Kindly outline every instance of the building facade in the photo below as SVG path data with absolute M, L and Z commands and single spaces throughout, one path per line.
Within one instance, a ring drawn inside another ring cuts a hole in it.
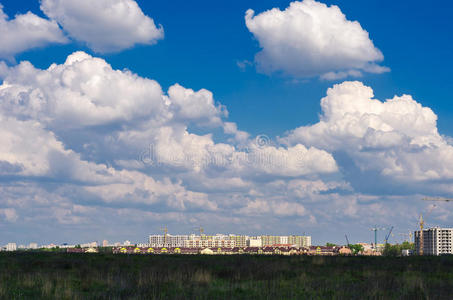
M 311 236 L 298 236 L 294 235 L 284 236 L 277 236 L 267 235 L 257 236 L 237 235 L 233 234 L 225 235 L 224 234 L 208 235 L 204 234 L 198 235 L 193 234 L 189 235 L 175 235 L 168 234 L 164 235 L 150 235 L 148 247 L 169 247 L 200 248 L 213 247 L 230 248 L 237 247 L 241 248 L 252 247 L 264 247 L 276 245 L 291 245 L 299 248 L 311 246 Z
M 174 235 L 169 234 L 165 235 L 150 235 L 149 238 L 149 246 L 152 247 L 185 247 L 185 241 L 189 240 L 189 235 Z
M 269 246 L 281 244 L 289 244 L 294 245 L 298 247 L 310 247 L 311 245 L 311 236 L 298 236 L 294 235 L 286 236 L 278 236 L 264 235 L 260 237 L 262 241 L 262 246 Z
M 185 243 L 184 247 L 187 248 L 234 248 L 235 246 L 235 241 L 233 240 L 229 240 L 209 239 L 190 239 L 185 241 Z
M 247 242 L 249 239 L 249 237 L 245 235 L 237 235 L 231 234 L 227 237 L 231 240 L 235 242 L 235 246 L 237 247 L 241 247 L 242 248 L 247 247 Z
M 8 243 L 6 246 L 6 251 L 15 251 L 17 250 L 17 246 L 16 243 Z
M 423 255 L 436 255 L 453 254 L 453 228 L 444 228 L 436 227 L 423 230 Z M 420 253 L 420 231 L 415 231 L 414 234 L 415 252 L 418 256 Z

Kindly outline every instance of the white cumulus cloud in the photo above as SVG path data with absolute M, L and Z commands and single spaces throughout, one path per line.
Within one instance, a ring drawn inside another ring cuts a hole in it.
M 51 43 L 67 43 L 68 41 L 55 21 L 46 20 L 30 12 L 16 15 L 14 19 L 9 19 L 7 15 L 3 12 L 3 5 L 0 3 L 0 58 L 12 60 L 16 54 L 31 49 L 44 46 Z
M 322 114 L 319 122 L 313 125 L 299 127 L 281 140 L 289 144 L 300 143 L 324 149 L 332 153 L 350 180 L 359 180 L 368 184 L 378 186 L 382 189 L 398 182 L 403 187 L 412 186 L 413 190 L 431 187 L 430 191 L 442 186 L 428 181 L 453 181 L 453 172 L 450 166 L 453 165 L 453 146 L 449 145 L 447 140 L 438 133 L 437 124 L 437 117 L 433 111 L 417 102 L 409 95 L 396 96 L 383 102 L 373 98 L 373 90 L 359 82 L 344 82 L 329 89 L 326 97 L 321 100 Z M 425 181 L 427 185 L 418 185 L 415 183 Z M 443 187 L 442 191 L 452 191 Z M 379 176 L 380 180 L 376 180 L 375 176 Z
M 284 11 L 275 8 L 256 15 L 254 11 L 250 9 L 245 13 L 246 26 L 258 41 L 262 49 L 256 56 L 256 60 L 259 70 L 265 73 L 271 73 L 280 71 L 296 77 L 303 78 L 320 76 L 324 79 L 330 80 L 352 76 L 361 76 L 363 72 L 382 73 L 390 70 L 388 68 L 377 65 L 384 57 L 380 50 L 375 47 L 367 31 L 362 28 L 358 21 L 349 21 L 337 5 L 328 6 L 315 0 L 293 1 Z
M 48 17 L 58 22 L 71 37 L 79 41 L 84 42 L 92 49 L 97 52 L 113 52 L 125 49 L 130 48 L 136 44 L 154 44 L 165 35 L 162 26 L 156 26 L 152 18 L 146 16 L 138 5 L 134 0 L 98 0 L 94 1 L 86 0 L 41 0 L 41 9 Z

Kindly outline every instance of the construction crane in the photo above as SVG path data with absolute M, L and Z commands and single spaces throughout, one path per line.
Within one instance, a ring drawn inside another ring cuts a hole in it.
M 201 236 L 202 236 L 204 232 L 204 228 L 201 226 L 197 227 L 196 227 L 193 229 L 199 231 L 200 235 Z
M 426 197 L 422 198 L 422 200 L 427 201 L 441 201 L 448 202 L 453 201 L 453 198 L 448 198 L 432 197 Z
M 375 225 L 375 227 L 370 229 L 373 231 L 374 231 L 374 242 L 375 240 L 374 247 L 375 251 L 377 251 L 377 232 L 380 230 L 385 230 L 385 228 L 381 228 L 377 227 L 377 225 Z
M 411 242 L 412 240 L 412 233 L 413 235 L 412 231 L 409 231 L 409 233 L 399 233 L 399 236 L 402 236 L 400 237 L 404 240 L 402 241 Z
M 402 242 L 407 241 L 408 241 L 408 234 L 404 233 L 400 233 L 398 234 L 401 238 Z
M 424 222 L 422 214 L 420 214 L 419 221 L 420 230 L 419 241 L 419 255 L 423 255 L 424 249 L 424 238 L 423 234 Z
M 425 221 L 424 221 L 422 213 L 420 213 L 419 222 L 420 231 L 419 240 L 419 255 L 423 255 L 424 249 L 424 239 L 423 232 Z M 437 205 L 432 205 L 425 215 L 425 217 L 432 212 L 432 211 L 436 206 Z
M 385 244 L 388 244 L 388 240 L 391 234 L 394 227 L 392 226 L 389 231 L 385 238 Z
M 347 246 L 349 249 L 350 244 L 348 238 L 348 237 L 345 233 L 345 237 L 347 242 Z

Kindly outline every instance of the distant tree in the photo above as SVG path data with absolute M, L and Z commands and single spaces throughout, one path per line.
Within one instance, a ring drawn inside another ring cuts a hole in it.
M 75 246 L 75 248 L 79 248 L 80 249 L 81 248 L 80 244 L 79 244 Z
M 384 249 L 383 254 L 385 256 L 401 256 L 402 254 L 402 250 L 414 250 L 414 244 L 406 241 L 401 244 L 397 244 L 393 245 L 387 244 L 386 245 Z
M 414 250 L 415 248 L 414 243 L 409 243 L 411 242 L 404 241 L 401 245 L 401 250 Z
M 382 254 L 385 256 L 391 256 L 393 257 L 401 255 L 401 250 L 400 252 L 401 246 L 402 245 L 394 245 L 386 244 Z
M 350 244 L 349 247 L 353 253 L 355 255 L 356 255 L 364 251 L 364 247 L 362 245 L 358 244 Z
M 326 244 L 327 247 L 332 247 L 336 246 L 336 244 L 328 242 Z

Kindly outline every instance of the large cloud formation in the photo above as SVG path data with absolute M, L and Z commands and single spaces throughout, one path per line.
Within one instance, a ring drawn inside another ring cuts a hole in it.
M 319 123 L 309 126 L 303 126 L 294 130 L 281 140 L 290 145 L 300 143 L 320 148 L 333 153 L 339 163 L 343 162 L 344 171 L 350 171 L 348 180 L 355 184 L 358 189 L 374 186 L 374 192 L 383 192 L 400 184 L 400 192 L 410 187 L 411 191 L 425 191 L 450 193 L 453 191 L 447 182 L 453 182 L 453 172 L 451 168 L 453 164 L 453 148 L 444 137 L 439 134 L 437 127 L 437 117 L 430 108 L 424 107 L 409 95 L 397 96 L 382 102 L 373 98 L 373 90 L 359 82 L 345 82 L 328 89 L 326 97 L 321 100 L 322 115 Z M 364 178 L 368 178 L 368 184 L 364 185 Z
M 99 0 L 95 1 L 85 0 L 41 0 L 41 8 L 48 17 L 58 22 L 69 35 L 76 40 L 84 42 L 92 49 L 97 52 L 111 52 L 118 51 L 129 48 L 137 44 L 153 44 L 164 37 L 163 26 L 157 27 L 152 19 L 144 14 L 138 5 L 134 0 Z
M 44 46 L 50 43 L 67 43 L 68 41 L 55 21 L 50 21 L 42 18 L 30 12 L 16 15 L 14 19 L 9 20 L 8 16 L 3 12 L 3 5 L 0 3 L 0 58 L 12 60 L 16 54 L 31 49 Z
M 105 60 L 91 56 L 83 52 L 75 52 L 62 64 L 53 64 L 46 70 L 35 68 L 30 62 L 23 62 L 14 67 L 3 67 L 4 80 L 0 88 L 0 180 L 6 183 L 0 192 L 6 196 L 0 206 L 13 219 L 11 212 L 14 208 L 19 219 L 26 213 L 33 220 L 33 212 L 19 206 L 15 196 L 18 185 L 22 186 L 21 194 L 29 205 L 48 206 L 57 222 L 74 224 L 87 221 L 88 216 L 99 206 L 107 208 L 113 213 L 115 209 L 139 209 L 141 214 L 158 213 L 169 214 L 171 220 L 179 220 L 184 212 L 183 219 L 197 222 L 234 213 L 225 223 L 246 215 L 272 216 L 276 218 L 304 216 L 309 220 L 314 220 L 304 205 L 263 187 L 276 180 L 291 179 L 320 180 L 320 176 L 334 176 L 328 180 L 333 186 L 338 177 L 338 167 L 331 154 L 326 151 L 296 143 L 288 147 L 274 144 L 263 136 L 257 140 L 239 129 L 235 123 L 225 121 L 229 113 L 225 107 L 216 102 L 212 93 L 204 89 L 197 91 L 175 84 L 165 93 L 156 81 L 140 77 L 128 71 L 115 70 Z M 196 134 L 188 128 L 203 132 L 222 132 L 226 135 L 223 142 L 215 141 L 212 133 Z M 56 200 L 43 204 L 41 198 L 34 198 L 32 194 L 41 194 Z M 253 211 L 257 204 L 264 205 L 259 211 Z
M 299 78 L 313 77 L 320 76 L 325 79 L 337 79 L 349 76 L 361 76 L 362 72 L 380 73 L 388 71 L 388 68 L 375 64 L 383 60 L 383 55 L 380 50 L 375 47 L 368 34 L 357 21 L 349 21 L 337 6 L 329 6 L 313 0 L 294 1 L 283 12 L 277 8 L 272 9 L 256 15 L 250 8 L 246 13 L 245 19 L 247 28 L 257 39 L 262 49 L 256 56 L 256 60 L 259 70 L 265 73 L 280 71 Z
M 226 121 L 228 114 L 227 108 L 218 103 L 210 91 L 203 89 L 197 91 L 175 84 L 166 91 L 156 81 L 138 76 L 129 71 L 114 70 L 105 60 L 76 51 L 61 64 L 52 64 L 48 69 L 39 69 L 26 61 L 14 67 L 2 67 L 3 81 L 0 90 L 0 227 L 15 224 L 32 227 L 40 226 L 40 233 L 56 234 L 53 223 L 70 226 L 81 239 L 85 228 L 91 228 L 85 238 L 94 239 L 93 234 L 143 239 L 141 235 L 150 232 L 138 231 L 138 236 L 129 235 L 145 225 L 154 233 L 163 222 L 184 232 L 200 223 L 215 231 L 311 233 L 321 239 L 334 235 L 339 230 L 350 230 L 351 221 L 358 225 L 355 231 L 360 237 L 360 229 L 370 223 L 385 223 L 408 228 L 424 205 L 410 200 L 432 192 L 451 194 L 453 147 L 438 133 L 435 114 L 406 95 L 382 102 L 373 98 L 373 91 L 359 82 L 346 82 L 332 87 L 321 101 L 322 113 L 320 123 L 295 129 L 276 141 L 263 136 L 256 138 L 238 129 L 237 124 Z M 446 208 L 438 209 L 438 220 L 448 220 L 452 215 Z M 31 230 L 28 238 L 36 239 Z

